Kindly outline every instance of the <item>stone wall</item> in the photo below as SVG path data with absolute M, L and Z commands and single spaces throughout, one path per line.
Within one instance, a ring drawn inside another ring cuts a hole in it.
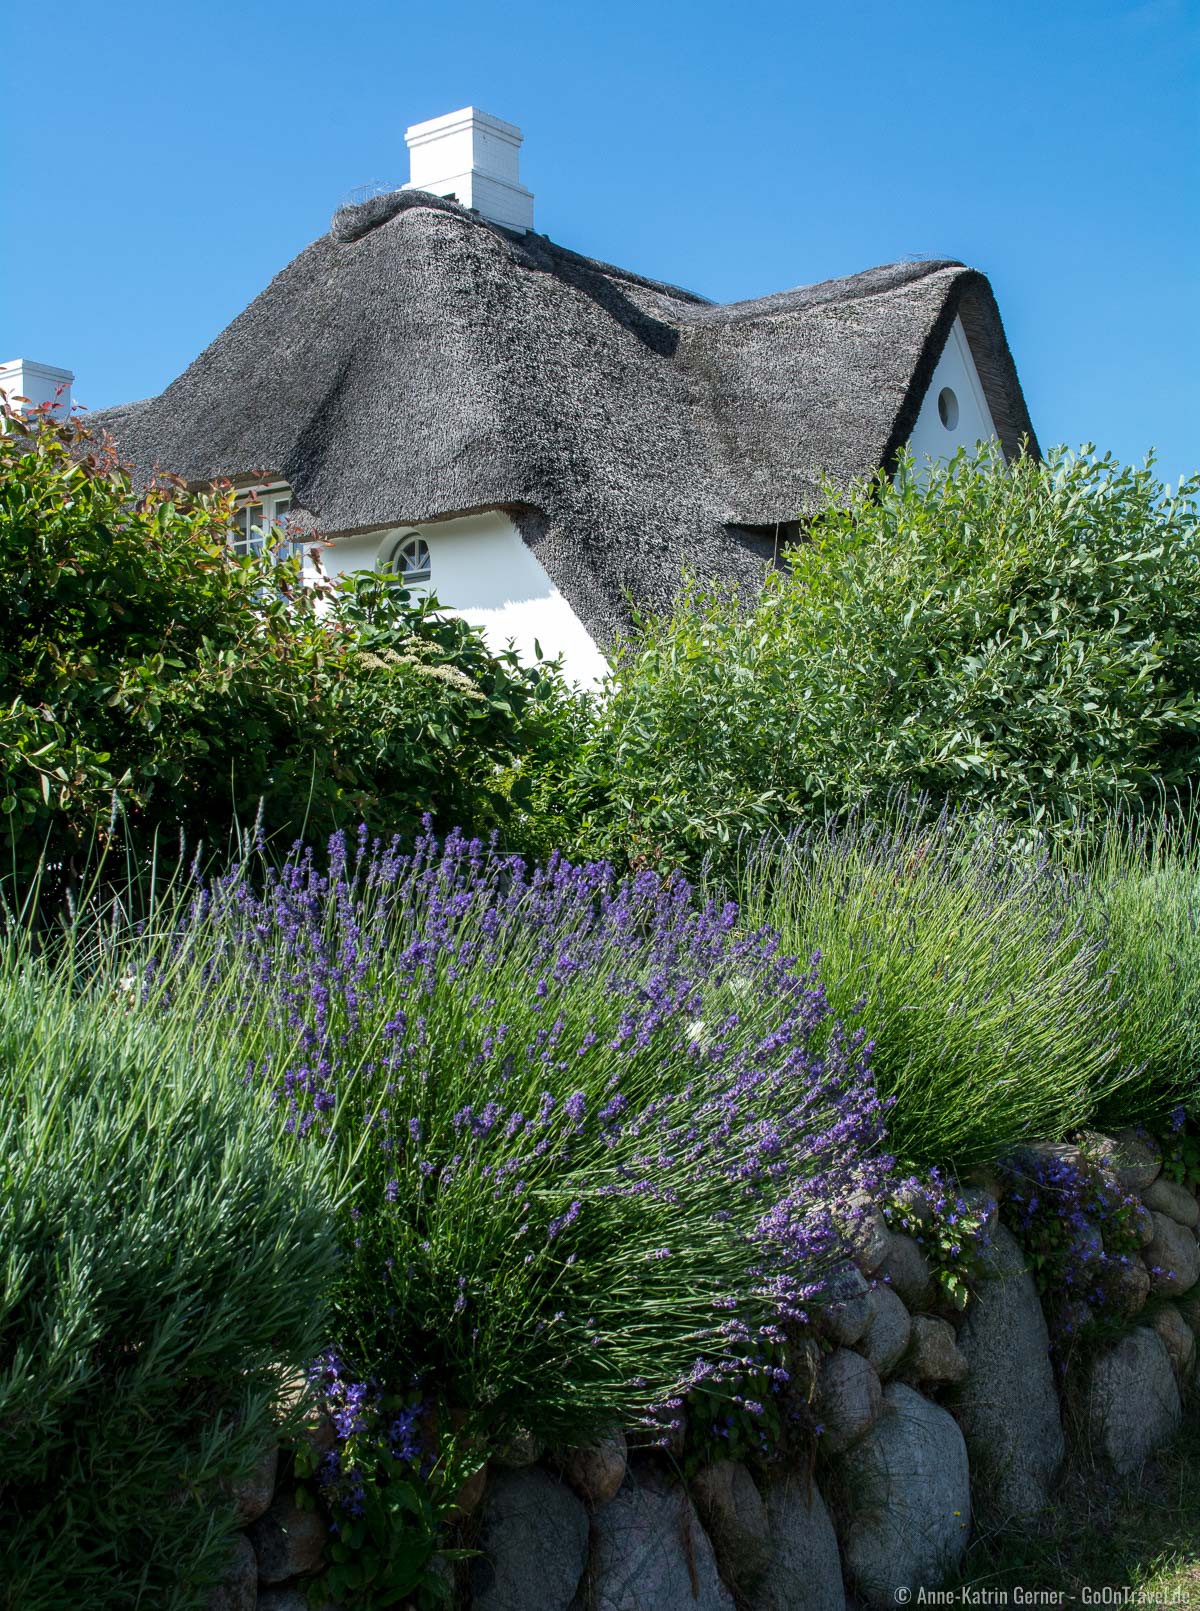
M 800 1467 L 760 1479 L 738 1460 L 718 1460 L 685 1485 L 663 1450 L 633 1449 L 618 1428 L 593 1446 L 543 1458 L 535 1447 L 511 1447 L 462 1495 L 464 1541 L 480 1552 L 458 1568 L 454 1603 L 471 1611 L 806 1611 L 842 1611 L 848 1597 L 872 1607 L 894 1606 L 897 1592 L 935 1586 L 960 1563 L 974 1525 L 1019 1527 L 1051 1505 L 1066 1462 L 1074 1456 L 1126 1475 L 1176 1434 L 1196 1368 L 1196 1330 L 1200 1328 L 1200 1207 L 1194 1194 L 1163 1177 L 1157 1158 L 1133 1136 L 1102 1143 L 1106 1169 L 1140 1200 L 1141 1251 L 1122 1268 L 1122 1334 L 1080 1354 L 1069 1373 L 1056 1368 L 1050 1328 L 1070 1325 L 1070 1305 L 1044 1309 L 1017 1242 L 1000 1224 L 995 1197 L 978 1188 L 972 1205 L 991 1230 L 981 1276 L 964 1312 L 945 1306 L 919 1243 L 868 1213 L 860 1224 L 841 1302 L 797 1349 L 796 1378 L 809 1380 L 817 1450 Z M 319 1567 L 325 1539 L 319 1518 L 293 1506 L 273 1450 L 238 1498 L 242 1532 L 226 1584 L 212 1600 L 212 1611 L 308 1611 L 304 1579 Z

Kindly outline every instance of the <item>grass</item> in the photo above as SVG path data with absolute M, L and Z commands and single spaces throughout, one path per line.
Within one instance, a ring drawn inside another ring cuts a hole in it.
M 994 1603 L 1013 1602 L 1016 1590 L 1048 1591 L 1062 1596 L 1061 1604 L 1079 1603 L 1085 1590 L 1117 1589 L 1137 1598 L 1130 1603 L 1200 1605 L 1200 1421 L 1192 1405 L 1179 1440 L 1126 1482 L 1118 1483 L 1095 1470 L 1075 1476 L 1051 1520 L 1019 1537 L 978 1537 L 969 1549 L 963 1572 L 952 1587 L 987 1591 Z

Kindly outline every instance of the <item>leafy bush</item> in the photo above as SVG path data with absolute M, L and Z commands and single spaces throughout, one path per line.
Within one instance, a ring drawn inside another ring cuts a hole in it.
M 92 993 L 11 947 L 0 959 L 0 1421 L 5 1431 L 0 1471 L 0 1605 L 12 1611 L 55 1611 L 62 1606 L 199 1608 L 226 1563 L 234 1524 L 226 1485 L 246 1478 L 277 1428 L 281 1382 L 308 1364 L 321 1338 L 325 1295 L 333 1264 L 332 1212 L 308 1158 L 288 1155 L 271 1112 L 247 1094 L 224 1049 L 225 1026 L 135 1007 L 117 972 Z
M 585 767 L 606 801 L 592 813 L 596 844 L 619 843 L 653 864 L 725 855 L 741 834 L 882 799 L 901 786 L 929 797 L 935 811 L 945 802 L 968 803 L 1055 828 L 1076 826 L 1092 807 L 1136 806 L 1195 777 L 1200 749 L 1200 525 L 1197 477 L 1171 495 L 1146 469 L 1058 450 L 1044 464 L 962 456 L 919 477 L 909 463 L 842 500 L 832 496 L 790 555 L 790 571 L 769 575 L 763 595 L 751 601 L 688 595 L 672 618 L 650 621 L 619 664 Z
M 820 955 L 821 972 L 833 1011 L 848 1014 L 858 1003 L 874 1038 L 873 1065 L 880 1092 L 895 1100 L 889 1115 L 889 1145 L 905 1163 L 970 1167 L 1021 1141 L 1056 1140 L 1090 1119 L 1103 1104 L 1120 1104 L 1129 1080 L 1116 1035 L 1124 980 L 1110 981 L 1102 967 L 1098 923 L 1089 931 L 1079 913 L 1087 898 L 1046 850 L 1017 852 L 1010 837 L 977 816 L 944 811 L 933 823 L 914 806 L 874 822 L 853 814 L 844 825 L 831 822 L 783 841 L 766 840 L 748 862 L 741 887 L 747 919 L 776 926 L 788 951 Z
M 423 812 L 484 824 L 513 819 L 530 784 L 520 770 L 565 693 L 553 669 L 524 670 L 511 654 L 492 655 L 476 632 L 372 575 L 325 587 L 300 585 L 300 562 L 235 556 L 228 543 L 233 504 L 230 491 L 189 494 L 178 481 L 163 480 L 135 501 L 127 473 L 97 452 L 79 426 L 24 420 L 6 410 L 0 435 L 0 795 L 10 866 L 26 878 L 40 856 L 69 870 L 93 840 L 128 833 L 139 851 L 156 831 L 224 844 L 233 817 L 248 823 L 261 807 L 265 832 L 324 832 L 339 821 L 375 820 L 390 830 L 415 829 Z
M 622 883 L 606 865 L 572 866 L 556 859 L 537 871 L 454 834 L 441 847 L 427 835 L 411 853 L 334 838 L 328 870 L 300 851 L 282 869 L 240 868 L 195 896 L 154 976 L 179 1009 L 211 1016 L 207 994 L 225 991 L 229 1023 L 259 1082 L 278 1095 L 281 1123 L 303 1136 L 352 1193 L 331 1327 L 343 1445 L 326 1486 L 348 1509 L 365 1547 L 354 1582 L 382 1590 L 389 1561 L 411 1557 L 406 1536 L 380 1548 L 371 1509 L 346 1475 L 405 1404 L 422 1403 L 425 1426 L 467 1412 L 462 1437 L 490 1447 L 521 1429 L 552 1442 L 582 1439 L 612 1417 L 661 1419 L 690 1385 L 725 1392 L 814 1300 L 835 1246 L 833 1213 L 883 1172 L 880 1115 L 861 1034 L 833 1021 L 816 978 L 781 959 L 772 935 L 738 932 L 735 909 L 697 905 L 687 885 L 648 874 Z M 446 1439 L 433 1436 L 421 1453 L 444 1464 Z M 408 1466 L 382 1463 L 403 1484 Z M 399 1535 L 416 1523 L 397 1510 Z

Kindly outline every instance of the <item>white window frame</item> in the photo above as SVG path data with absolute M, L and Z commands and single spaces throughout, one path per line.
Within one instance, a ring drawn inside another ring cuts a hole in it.
M 287 538 L 285 524 L 294 503 L 292 490 L 287 483 L 277 482 L 245 489 L 237 494 L 237 524 L 230 528 L 229 541 L 234 554 L 240 558 L 271 553 L 276 559 L 283 559 L 303 551 L 304 542 Z M 246 529 L 240 524 L 247 511 L 256 508 L 261 509 L 261 516 Z M 276 541 L 270 540 L 274 532 L 280 533 Z
M 432 584 L 432 551 L 427 537 L 418 530 L 410 529 L 401 532 L 380 550 L 376 567 L 381 571 L 390 572 L 393 584 L 408 591 L 420 593 L 426 591 Z M 415 546 L 419 554 L 423 548 L 426 562 L 424 570 L 412 576 L 406 576 L 396 565 L 397 558 L 408 546 Z

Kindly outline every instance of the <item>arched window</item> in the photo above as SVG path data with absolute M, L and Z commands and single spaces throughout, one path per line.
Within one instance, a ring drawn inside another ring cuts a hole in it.
M 407 533 L 395 541 L 381 556 L 380 569 L 391 573 L 401 585 L 408 587 L 428 582 L 431 577 L 431 560 L 429 547 L 425 539 L 414 533 Z

